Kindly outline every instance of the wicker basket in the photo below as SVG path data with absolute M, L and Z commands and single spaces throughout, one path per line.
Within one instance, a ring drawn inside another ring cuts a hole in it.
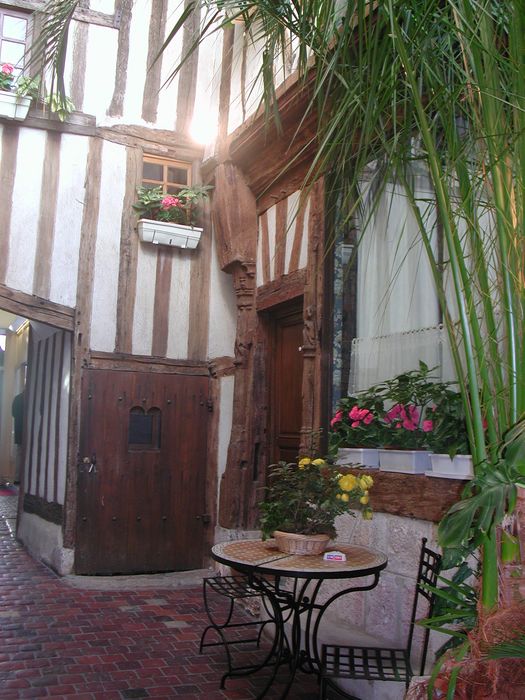
M 318 555 L 324 552 L 330 540 L 330 536 L 325 534 L 311 535 L 305 535 L 278 531 L 274 531 L 273 536 L 277 546 L 280 551 L 297 555 Z

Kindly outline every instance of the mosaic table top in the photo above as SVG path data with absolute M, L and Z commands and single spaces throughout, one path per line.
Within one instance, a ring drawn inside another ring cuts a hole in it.
M 240 571 L 268 573 L 297 578 L 350 578 L 372 574 L 383 569 L 387 563 L 387 556 L 374 549 L 349 543 L 335 542 L 330 545 L 330 551 L 336 550 L 345 553 L 347 561 L 325 561 L 322 555 L 293 555 L 284 553 L 277 549 L 274 540 L 238 540 L 216 544 L 212 549 L 212 556 L 218 561 Z

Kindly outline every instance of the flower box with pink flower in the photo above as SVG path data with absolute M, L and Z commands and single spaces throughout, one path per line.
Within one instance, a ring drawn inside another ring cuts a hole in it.
M 181 189 L 177 194 L 168 194 L 164 192 L 161 186 L 153 187 L 143 186 L 138 188 L 138 201 L 132 206 L 139 214 L 137 229 L 140 240 L 148 243 L 180 247 L 190 249 L 196 249 L 204 229 L 196 225 L 198 202 L 206 197 L 210 186 L 199 186 Z
M 15 68 L 10 63 L 5 63 L 0 66 L 0 117 L 21 121 L 27 117 L 28 112 L 32 99 L 31 97 L 23 94 L 19 91 L 15 91 L 14 77 L 15 73 Z
M 348 455 L 340 455 L 340 450 L 350 448 L 378 448 L 379 466 L 382 470 L 421 474 L 430 470 L 430 453 L 440 447 L 439 452 L 448 452 L 451 457 L 469 450 L 461 396 L 451 388 L 450 383 L 438 381 L 424 363 L 420 362 L 419 369 L 406 372 L 370 388 L 340 400 L 335 414 L 331 421 L 331 429 L 329 435 L 330 452 L 335 456 L 338 464 L 347 463 Z M 362 456 L 361 463 L 366 463 Z

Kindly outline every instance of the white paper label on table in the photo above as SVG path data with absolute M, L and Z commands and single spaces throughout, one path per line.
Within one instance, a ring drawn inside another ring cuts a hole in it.
M 346 555 L 342 552 L 335 550 L 331 551 L 325 552 L 323 559 L 327 561 L 346 561 Z

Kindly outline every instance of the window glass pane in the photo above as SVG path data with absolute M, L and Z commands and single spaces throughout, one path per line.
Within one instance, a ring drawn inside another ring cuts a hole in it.
M 149 180 L 155 180 L 162 184 L 163 178 L 163 165 L 147 162 L 143 162 L 143 178 Z
M 142 413 L 131 413 L 129 417 L 129 429 L 128 440 L 130 444 L 141 445 L 151 445 L 153 430 L 153 416 Z
M 27 29 L 27 20 L 23 18 L 14 16 L 4 15 L 3 28 L 3 32 L 2 30 L 3 37 L 18 40 L 25 42 Z
M 14 65 L 19 64 L 22 66 L 22 59 L 25 52 L 25 44 L 17 43 L 3 40 L 2 43 L 0 55 L 0 60 L 4 63 L 6 62 Z
M 173 183 L 177 183 L 186 185 L 188 182 L 188 171 L 185 169 L 174 167 L 168 167 L 168 181 Z

